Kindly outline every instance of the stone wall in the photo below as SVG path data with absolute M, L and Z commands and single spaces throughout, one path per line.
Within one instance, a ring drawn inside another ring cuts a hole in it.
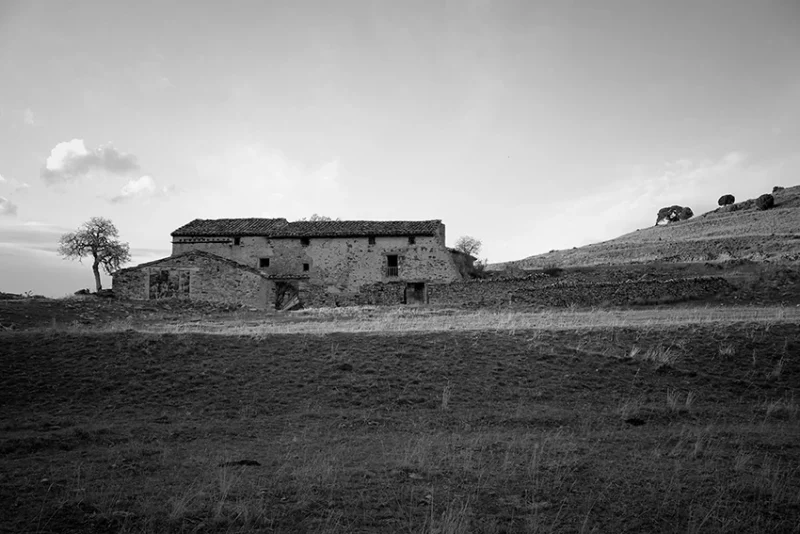
M 376 283 L 409 282 L 447 283 L 462 279 L 451 255 L 444 244 L 442 236 L 415 236 L 415 243 L 410 245 L 408 236 L 386 237 L 376 236 L 372 245 L 367 237 L 310 238 L 307 245 L 302 245 L 300 238 L 269 238 L 261 236 L 242 236 L 236 246 L 233 238 L 174 238 L 173 255 L 193 250 L 205 251 L 258 270 L 267 275 L 308 275 L 310 285 L 321 286 L 328 295 L 320 295 L 316 289 L 310 288 L 308 298 L 311 303 L 319 302 L 352 301 L 362 290 L 362 286 Z M 387 271 L 388 255 L 398 255 L 398 275 L 389 277 Z M 261 268 L 260 263 L 261 258 L 269 259 L 269 265 Z
M 728 281 L 719 277 L 703 277 L 682 279 L 625 281 L 620 283 L 554 282 L 548 276 L 533 276 L 520 279 L 463 281 L 446 284 L 428 284 L 429 304 L 474 307 L 520 307 L 619 306 L 669 303 L 713 298 L 728 293 L 734 289 Z M 404 303 L 406 282 L 385 283 L 364 285 L 358 295 L 339 295 L 335 301 L 325 298 L 331 296 L 321 293 L 303 302 L 307 307 L 361 305 L 395 305 Z
M 733 286 L 722 277 L 703 277 L 697 278 L 662 280 L 629 281 L 618 283 L 586 283 L 564 282 L 546 283 L 546 279 L 538 278 L 519 280 L 477 280 L 446 284 L 431 285 L 429 289 L 430 304 L 438 304 L 476 306 L 535 306 L 558 307 L 578 306 L 585 307 L 595 306 L 653 304 L 712 298 L 733 291 Z
M 131 268 L 121 270 L 114 274 L 113 281 L 114 294 L 119 297 L 137 300 L 145 300 L 157 298 L 181 298 L 229 304 L 235 304 L 260 309 L 274 309 L 274 290 L 273 283 L 254 270 L 241 267 L 230 262 L 201 254 L 185 254 L 175 257 L 170 257 Z

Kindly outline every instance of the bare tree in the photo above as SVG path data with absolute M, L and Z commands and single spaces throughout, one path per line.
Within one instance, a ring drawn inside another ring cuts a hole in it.
M 479 239 L 469 236 L 461 236 L 456 242 L 454 248 L 459 251 L 472 256 L 477 257 L 482 247 L 482 243 Z
M 91 256 L 93 261 L 92 268 L 95 279 L 97 292 L 102 289 L 99 268 L 102 265 L 106 273 L 110 275 L 130 260 L 129 243 L 121 243 L 118 239 L 118 230 L 110 220 L 100 217 L 94 217 L 85 223 L 75 232 L 62 235 L 60 239 L 58 253 L 66 259 L 78 259 L 81 263 L 83 257 Z

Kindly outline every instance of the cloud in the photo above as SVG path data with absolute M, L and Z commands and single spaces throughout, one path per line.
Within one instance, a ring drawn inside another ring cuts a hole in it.
M 152 177 L 145 175 L 137 179 L 133 179 L 123 186 L 119 194 L 111 198 L 109 202 L 116 203 L 120 203 L 136 199 L 140 199 L 151 198 L 157 196 L 165 196 L 175 191 L 174 187 L 170 186 L 158 187 Z
M 109 145 L 89 150 L 82 139 L 74 139 L 70 141 L 57 144 L 52 150 L 50 155 L 41 171 L 41 177 L 49 184 L 68 182 L 84 177 L 95 171 L 99 171 L 111 174 L 122 175 L 135 170 L 139 168 L 134 155 L 122 153 Z
M 0 216 L 16 216 L 18 207 L 9 200 L 4 197 L 0 196 Z
M 37 124 L 35 118 L 34 112 L 29 108 L 26 108 L 23 113 L 24 117 L 24 122 L 25 124 L 30 126 L 34 126 Z
M 537 249 L 542 251 L 580 246 L 611 239 L 655 224 L 657 212 L 660 208 L 676 204 L 691 207 L 696 217 L 717 207 L 717 199 L 724 194 L 734 194 L 738 200 L 753 198 L 771 190 L 773 184 L 782 182 L 779 178 L 787 162 L 761 164 L 754 162 L 743 152 L 730 151 L 716 158 L 679 159 L 658 164 L 625 166 L 597 179 L 609 184 L 601 189 L 570 197 L 569 202 L 552 206 L 552 210 L 542 216 L 541 223 L 560 230 L 537 238 Z M 520 238 L 531 239 L 529 235 Z
M 0 175 L 0 184 L 7 184 L 13 187 L 14 191 L 18 191 L 27 189 L 31 186 L 25 182 L 21 182 L 15 179 L 11 178 L 12 179 L 7 179 Z

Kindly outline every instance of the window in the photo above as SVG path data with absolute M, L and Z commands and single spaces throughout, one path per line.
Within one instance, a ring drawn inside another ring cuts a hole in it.
M 233 240 L 233 245 L 235 246 L 239 246 L 241 243 L 241 238 L 239 237 L 234 237 Z
M 310 264 L 308 263 L 304 263 L 303 266 L 303 271 L 309 271 L 310 267 Z
M 268 268 L 270 265 L 270 258 L 259 258 L 259 267 L 262 268 Z
M 416 241 L 415 236 L 409 236 L 408 239 L 408 244 L 410 245 L 414 245 Z
M 309 246 L 310 242 L 310 239 L 306 237 L 300 239 L 300 242 L 302 246 Z
M 398 257 L 397 255 L 387 255 L 387 273 L 386 273 L 388 277 L 395 277 L 399 276 Z
M 368 243 L 369 245 L 373 245 L 376 243 L 376 239 L 375 236 L 369 236 L 368 239 Z

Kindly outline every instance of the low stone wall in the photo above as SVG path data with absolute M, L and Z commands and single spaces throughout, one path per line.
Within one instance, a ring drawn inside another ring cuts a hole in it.
M 429 289 L 430 304 L 440 304 L 481 307 L 510 306 L 536 306 L 557 307 L 580 306 L 584 307 L 595 306 L 651 304 L 707 299 L 733 291 L 733 286 L 722 277 L 704 277 L 698 278 L 663 280 L 629 281 L 618 283 L 586 283 L 560 282 L 545 284 L 541 278 L 526 280 L 479 280 L 433 285 Z

